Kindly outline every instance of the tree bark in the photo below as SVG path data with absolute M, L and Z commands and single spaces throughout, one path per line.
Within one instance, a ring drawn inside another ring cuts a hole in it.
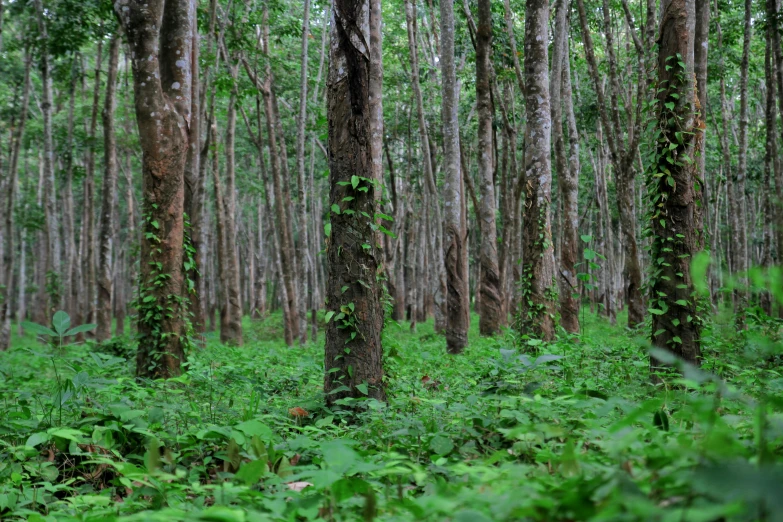
M 53 126 L 52 120 L 54 108 L 51 63 L 50 64 L 48 28 L 45 20 L 43 0 L 35 0 L 38 26 L 43 47 L 39 64 L 41 76 L 42 89 L 41 108 L 43 119 L 43 158 L 44 180 L 44 204 L 46 227 L 46 283 L 50 309 L 47 310 L 47 315 L 51 316 L 55 310 L 61 306 L 61 276 L 60 269 L 61 253 L 59 223 L 56 206 L 57 192 L 56 187 L 54 157 Z
M 557 0 L 557 6 L 552 63 L 551 84 L 552 112 L 552 138 L 554 145 L 559 194 L 562 209 L 559 232 L 560 253 L 559 280 L 559 297 L 561 324 L 566 331 L 572 333 L 579 333 L 579 302 L 577 298 L 576 259 L 578 246 L 577 241 L 578 216 L 577 209 L 577 195 L 578 185 L 574 182 L 575 173 L 572 173 L 566 155 L 566 146 L 563 131 L 563 99 L 571 94 L 566 92 L 564 85 L 569 58 L 567 42 L 569 1 L 565 0 Z M 572 137 L 578 141 L 578 135 Z
M 734 185 L 734 207 L 733 212 L 736 228 L 732 230 L 735 248 L 731 249 L 734 256 L 732 267 L 739 277 L 736 294 L 735 310 L 738 314 L 739 323 L 744 324 L 744 311 L 747 306 L 747 283 L 746 274 L 749 267 L 749 254 L 747 240 L 747 213 L 745 192 L 746 188 L 748 133 L 749 116 L 748 101 L 748 87 L 749 59 L 752 28 L 752 0 L 745 0 L 743 49 L 740 67 L 740 80 L 739 84 L 740 92 L 739 137 L 738 163 Z
M 381 284 L 376 275 L 382 264 L 382 254 L 376 242 L 374 225 L 378 202 L 376 193 L 382 180 L 376 177 L 382 164 L 380 141 L 382 129 L 381 109 L 380 18 L 380 0 L 335 0 L 332 9 L 328 98 L 331 230 L 328 252 L 327 306 L 334 314 L 326 327 L 325 368 L 325 391 L 329 406 L 346 397 L 385 400 L 382 359 L 381 332 L 383 325 L 383 313 L 381 305 Z
M 547 0 L 526 0 L 524 56 L 526 114 L 528 118 L 525 135 L 525 168 L 527 183 L 527 191 L 524 210 L 522 291 L 520 317 L 520 331 L 548 341 L 554 339 L 556 298 L 555 291 L 555 266 L 551 227 L 551 127 L 551 120 L 548 63 L 548 42 L 549 4 Z
M 577 0 L 577 7 L 588 66 L 588 71 L 595 89 L 599 114 L 609 149 L 611 161 L 616 174 L 618 206 L 625 253 L 624 274 L 624 292 L 628 307 L 628 326 L 633 327 L 639 326 L 644 320 L 644 304 L 641 293 L 642 275 L 636 236 L 636 219 L 635 200 L 633 195 L 635 174 L 633 165 L 641 132 L 641 107 L 644 102 L 644 82 L 638 81 L 637 97 L 635 110 L 629 110 L 628 142 L 623 137 L 619 100 L 622 94 L 614 46 L 614 39 L 610 16 L 609 0 L 604 0 L 602 9 L 607 58 L 609 67 L 609 104 L 607 104 L 597 64 L 583 0 Z M 640 49 L 640 67 L 644 68 L 643 49 Z
M 114 127 L 114 113 L 116 109 L 116 89 L 119 52 L 121 41 L 119 35 L 114 34 L 110 46 L 105 100 L 102 116 L 104 139 L 104 172 L 102 193 L 101 221 L 99 243 L 99 266 L 97 282 L 97 317 L 96 340 L 99 342 L 107 340 L 111 337 L 112 316 L 113 270 L 112 258 L 115 232 L 114 213 L 116 204 L 117 172 L 116 138 Z
M 454 354 L 461 353 L 467 344 L 467 337 L 470 318 L 469 306 L 468 269 L 466 241 L 467 237 L 466 217 L 463 208 L 464 191 L 461 179 L 459 148 L 458 96 L 454 55 L 454 23 L 453 0 L 440 0 L 442 47 L 440 62 L 442 70 L 442 113 L 444 144 L 444 193 L 445 211 L 443 251 L 447 283 L 446 306 L 446 336 L 448 352 Z M 482 0 L 478 6 L 481 12 L 483 3 L 489 17 L 489 0 Z M 491 19 L 487 28 L 491 36 Z
M 443 305 L 443 300 L 447 292 L 447 287 L 443 243 L 443 223 L 436 185 L 432 151 L 430 145 L 430 139 L 425 118 L 423 97 L 420 86 L 416 20 L 416 7 L 412 0 L 405 0 L 406 17 L 409 48 L 411 60 L 411 83 L 416 103 L 418 122 L 423 160 L 426 188 L 429 197 L 428 201 L 434 214 L 435 243 L 434 248 L 435 257 L 434 264 L 436 277 L 433 282 L 434 286 L 435 310 L 435 325 L 436 331 L 442 331 L 446 325 L 446 311 Z
M 91 115 L 87 135 L 90 142 L 88 146 L 85 161 L 85 176 L 83 184 L 84 197 L 83 232 L 80 241 L 80 251 L 83 263 L 83 302 L 81 307 L 84 311 L 84 317 L 87 323 L 95 322 L 96 318 L 95 300 L 96 284 L 95 244 L 93 239 L 95 235 L 95 216 L 94 209 L 95 199 L 94 194 L 95 188 L 94 184 L 95 156 L 93 143 L 96 135 L 101 84 L 100 79 L 102 55 L 102 41 L 98 41 L 96 53 L 95 74 Z
M 223 237 L 224 253 L 220 269 L 224 272 L 222 279 L 224 283 L 223 289 L 225 310 L 221 314 L 220 338 L 222 342 L 238 346 L 243 345 L 241 292 L 236 232 L 236 211 L 235 164 L 236 99 L 236 95 L 232 92 L 230 99 L 227 113 L 225 142 L 226 164 L 226 185 L 222 200 L 223 219 L 218 218 L 218 223 L 223 223 L 222 235 L 218 229 L 218 235 Z M 213 172 L 215 179 L 216 200 L 220 191 L 219 173 Z
M 144 212 L 143 235 L 141 246 L 141 264 L 138 329 L 140 337 L 137 360 L 137 377 L 163 378 L 179 375 L 188 342 L 184 328 L 185 307 L 183 302 L 184 178 L 189 142 L 189 127 L 191 119 L 193 26 L 196 22 L 196 4 L 194 0 L 117 0 L 115 9 L 128 37 L 132 53 L 136 118 L 142 150 Z
M 14 269 L 16 252 L 14 245 L 14 209 L 17 191 L 18 179 L 18 166 L 19 156 L 23 141 L 29 105 L 31 85 L 31 68 L 32 60 L 29 50 L 25 50 L 25 68 L 21 108 L 17 127 L 13 139 L 4 204 L 3 221 L 3 236 L 5 240 L 2 263 L 3 270 L 0 276 L 0 328 L 0 351 L 10 348 L 12 308 L 12 297 L 14 289 Z M 22 290 L 25 284 L 24 277 L 24 258 L 21 259 L 20 276 L 16 283 Z M 22 241 L 22 249 L 26 245 Z
M 480 205 L 477 209 L 481 232 L 479 261 L 480 265 L 479 286 L 480 301 L 479 316 L 479 329 L 481 334 L 490 336 L 498 333 L 503 322 L 503 299 L 497 247 L 497 238 L 493 154 L 493 111 L 491 85 L 492 23 L 491 0 L 480 0 L 478 4 L 478 25 L 476 35 L 476 90 L 478 121 L 478 154 Z
M 658 210 L 652 218 L 653 241 L 652 248 L 653 270 L 651 276 L 651 304 L 660 312 L 652 315 L 652 341 L 654 346 L 669 350 L 686 361 L 698 365 L 701 359 L 700 338 L 701 327 L 691 273 L 691 259 L 702 248 L 703 236 L 700 202 L 702 181 L 698 177 L 698 165 L 693 159 L 703 136 L 704 125 L 699 116 L 699 104 L 694 81 L 694 35 L 695 13 L 694 0 L 666 0 L 663 5 L 659 42 L 658 79 L 662 89 L 658 92 L 660 137 L 658 143 L 657 177 L 653 177 L 650 183 Z M 656 371 L 662 364 L 651 356 L 651 370 Z
M 300 329 L 299 334 L 299 341 L 300 345 L 305 343 L 307 339 L 307 321 L 306 317 L 307 303 L 304 297 L 308 294 L 308 272 L 307 251 L 309 247 L 308 232 L 308 224 L 306 207 L 305 168 L 305 126 L 307 114 L 308 74 L 308 44 L 310 36 L 309 31 L 310 0 L 303 0 L 302 37 L 300 82 L 299 113 L 297 120 L 296 158 L 297 176 L 297 205 L 296 209 L 299 223 L 299 240 L 297 244 L 298 287 L 300 299 L 298 311 Z

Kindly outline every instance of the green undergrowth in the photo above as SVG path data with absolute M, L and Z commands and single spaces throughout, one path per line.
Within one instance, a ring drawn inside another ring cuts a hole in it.
M 522 521 L 631 520 L 658 521 L 783 520 L 783 390 L 776 322 L 753 320 L 744 334 L 719 317 L 706 330 L 702 372 L 691 368 L 655 387 L 648 382 L 648 350 L 643 337 L 584 313 L 584 334 L 546 345 L 508 333 L 495 339 L 479 338 L 474 316 L 469 346 L 462 356 L 447 356 L 444 339 L 427 322 L 411 333 L 407 324 L 387 326 L 384 343 L 389 402 L 359 401 L 357 415 L 345 408 L 327 409 L 323 400 L 323 341 L 292 349 L 283 345 L 280 316 L 245 323 L 245 347 L 221 347 L 213 333 L 190 359 L 187 373 L 166 382 L 136 382 L 133 377 L 134 353 L 131 338 L 53 348 L 29 336 L 15 339 L 12 349 L 0 356 L 0 520 L 272 521 Z

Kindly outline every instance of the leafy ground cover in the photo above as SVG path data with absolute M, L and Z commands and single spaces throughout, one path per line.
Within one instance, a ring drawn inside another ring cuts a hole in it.
M 59 347 L 40 343 L 29 334 L 0 356 L 0 520 L 273 521 L 518 521 L 633 520 L 660 521 L 783 520 L 783 385 L 775 323 L 750 320 L 749 331 L 739 334 L 727 317 L 716 317 L 707 330 L 703 371 L 685 368 L 684 375 L 654 386 L 648 380 L 648 347 L 642 339 L 586 313 L 584 335 L 545 345 L 509 334 L 502 338 L 482 339 L 474 328 L 466 354 L 455 357 L 445 354 L 445 340 L 424 323 L 414 333 L 405 325 L 388 325 L 385 336 L 389 404 L 363 401 L 357 414 L 324 408 L 322 343 L 291 349 L 283 345 L 280 316 L 246 324 L 246 347 L 223 347 L 212 337 L 191 358 L 187 374 L 167 382 L 141 383 L 134 381 L 132 341 L 121 338 L 100 346 L 91 343 Z

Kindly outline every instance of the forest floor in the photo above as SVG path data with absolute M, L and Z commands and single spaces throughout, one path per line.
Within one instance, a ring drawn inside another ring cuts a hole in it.
M 323 406 L 323 342 L 292 349 L 283 345 L 280 316 L 245 323 L 245 347 L 222 347 L 213 335 L 191 357 L 187 374 L 165 382 L 138 384 L 133 378 L 134 357 L 128 337 L 98 346 L 91 343 L 55 348 L 26 335 L 0 356 L 0 510 L 1 520 L 274 521 L 522 521 L 630 520 L 651 521 L 783 520 L 783 383 L 778 344 L 766 337 L 780 325 L 756 324 L 740 335 L 725 316 L 717 318 L 706 328 L 703 371 L 685 370 L 685 376 L 654 387 L 649 381 L 646 338 L 584 313 L 583 335 L 546 345 L 518 339 L 511 333 L 492 339 L 479 338 L 474 316 L 469 348 L 459 357 L 445 354 L 445 340 L 424 323 L 411 333 L 407 324 L 387 326 L 384 336 L 389 404 L 365 400 L 358 415 Z

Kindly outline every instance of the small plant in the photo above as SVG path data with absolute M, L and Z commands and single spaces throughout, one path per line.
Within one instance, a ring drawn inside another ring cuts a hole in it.
M 598 278 L 595 272 L 603 268 L 594 260 L 598 259 L 605 260 L 604 256 L 586 246 L 583 252 L 584 262 L 576 263 L 575 267 L 586 265 L 588 271 L 576 273 L 577 279 L 582 282 L 583 289 L 589 292 L 597 287 Z M 592 235 L 580 235 L 582 241 L 588 246 L 593 239 Z M 573 297 L 581 300 L 581 296 L 579 292 L 574 292 Z M 582 323 L 585 323 L 584 312 L 584 308 L 582 308 Z
M 41 336 L 44 336 L 49 344 L 57 349 L 62 350 L 65 338 L 74 336 L 81 333 L 87 332 L 96 328 L 97 324 L 92 323 L 71 327 L 71 318 L 66 312 L 61 310 L 54 314 L 51 328 L 34 322 L 22 322 L 23 328 Z

